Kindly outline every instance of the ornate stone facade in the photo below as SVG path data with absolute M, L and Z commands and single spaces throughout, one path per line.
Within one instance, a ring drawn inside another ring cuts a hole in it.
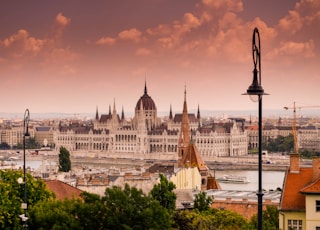
M 89 124 L 70 123 L 66 125 L 61 124 L 54 130 L 54 138 L 56 150 L 63 146 L 72 151 L 98 152 L 100 156 L 128 157 L 159 158 L 177 159 L 178 155 L 178 141 L 181 136 L 182 113 L 178 114 L 172 115 L 171 106 L 168 118 L 165 122 L 160 122 L 160 118 L 157 115 L 157 110 L 156 105 L 153 100 L 148 94 L 146 84 L 144 88 L 144 93 L 139 99 L 136 105 L 134 117 L 129 120 L 125 119 L 123 110 L 120 116 L 117 114 L 115 101 L 113 107 L 113 111 L 109 106 L 109 114 L 105 114 L 99 115 L 97 107 L 95 119 Z M 205 160 L 212 159 L 219 156 L 233 156 L 246 155 L 248 146 L 247 135 L 243 125 L 231 120 L 227 123 L 218 123 L 202 124 L 201 120 L 199 106 L 197 115 L 193 114 L 188 114 L 190 134 L 194 142 L 198 146 L 199 153 L 203 155 Z

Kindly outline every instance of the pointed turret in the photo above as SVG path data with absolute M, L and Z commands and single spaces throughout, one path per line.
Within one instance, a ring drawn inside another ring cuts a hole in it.
M 172 108 L 170 104 L 170 106 L 169 119 L 172 120 L 173 118 L 172 112 Z
M 111 115 L 111 105 L 109 105 L 109 115 Z
M 124 121 L 125 119 L 124 110 L 122 105 L 121 121 Z
M 113 113 L 112 111 L 111 124 L 112 130 L 116 130 L 118 128 L 119 124 L 119 118 L 117 114 L 115 102 L 115 100 L 114 98 Z
M 147 90 L 146 79 L 145 81 L 144 94 L 145 95 L 147 95 Z
M 115 116 L 113 115 L 117 115 L 116 110 L 115 102 L 115 98 L 114 98 L 113 111 L 112 115 Z
M 201 119 L 200 112 L 199 103 L 198 106 L 197 116 L 198 124 L 198 130 L 200 130 L 201 126 Z
M 95 120 L 99 120 L 98 107 L 97 105 L 96 109 L 96 113 Z

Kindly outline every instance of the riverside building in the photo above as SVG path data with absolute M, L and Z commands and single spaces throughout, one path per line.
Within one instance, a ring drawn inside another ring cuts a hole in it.
M 178 142 L 181 129 L 182 118 L 182 114 L 175 114 L 173 117 L 171 105 L 167 121 L 162 122 L 157 115 L 157 108 L 155 103 L 148 93 L 146 84 L 145 83 L 144 93 L 138 100 L 135 107 L 134 117 L 129 120 L 125 119 L 123 108 L 120 116 L 117 111 L 115 101 L 113 105 L 113 111 L 109 106 L 109 114 L 99 114 L 97 107 L 95 117 L 92 123 L 84 125 L 79 123 L 59 124 L 54 128 L 54 136 L 55 148 L 58 152 L 60 146 L 64 146 L 70 151 L 74 153 L 79 152 L 96 152 L 101 157 L 135 158 L 146 159 L 164 159 L 177 160 Z M 198 108 L 197 115 L 188 113 L 188 118 L 190 126 L 190 132 L 193 142 L 197 145 L 199 152 L 206 161 L 221 156 L 238 156 L 247 155 L 248 145 L 247 134 L 242 123 L 238 123 L 234 120 L 224 123 L 219 123 L 213 122 L 206 124 L 202 124 L 199 107 Z

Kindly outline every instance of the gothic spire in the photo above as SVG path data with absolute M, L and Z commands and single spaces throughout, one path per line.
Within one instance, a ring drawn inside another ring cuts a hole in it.
M 96 115 L 95 119 L 98 120 L 99 120 L 98 107 L 97 105 L 96 108 Z
M 144 94 L 147 95 L 147 90 L 146 79 L 145 81 Z
M 172 106 L 170 105 L 169 119 L 172 120 L 173 119 L 172 110 Z
M 185 85 L 184 97 L 183 110 L 182 117 L 180 134 L 178 142 L 179 150 L 179 160 L 178 164 L 180 164 L 180 167 L 183 162 L 183 158 L 187 155 L 188 155 L 188 149 L 190 142 L 190 126 L 189 122 L 187 106 L 186 97 L 186 87 Z
M 113 114 L 116 115 L 116 111 L 115 98 L 114 99 L 113 110 Z
M 122 108 L 121 120 L 124 121 L 124 118 L 125 120 L 123 105 Z

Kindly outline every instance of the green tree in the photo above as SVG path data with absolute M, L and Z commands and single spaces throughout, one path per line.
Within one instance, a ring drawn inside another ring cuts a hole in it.
M 173 190 L 177 187 L 175 185 L 173 182 L 169 182 L 166 177 L 162 174 L 160 174 L 160 183 L 155 185 L 154 186 L 150 193 L 151 197 L 159 201 L 160 205 L 161 205 L 165 208 L 168 209 L 169 212 L 172 213 L 175 211 L 176 205 L 176 199 L 177 197 Z
M 107 219 L 103 226 L 107 229 L 168 229 L 171 227 L 172 221 L 170 216 L 168 210 L 161 206 L 158 201 L 153 199 L 149 196 L 146 196 L 142 191 L 135 188 L 131 188 L 127 183 L 122 191 L 121 187 L 106 188 L 105 195 L 102 199 L 107 209 L 106 213 Z
M 18 178 L 23 178 L 23 171 L 18 171 L 0 170 L 0 229 L 22 229 L 22 224 L 19 215 L 23 214 L 24 210 L 21 209 L 21 205 L 24 201 L 24 184 L 18 184 Z M 47 201 L 53 198 L 53 194 L 46 189 L 46 185 L 42 182 L 44 181 L 34 179 L 31 175 L 27 173 L 26 176 L 27 197 L 28 211 L 38 202 L 43 200 Z
M 34 137 L 29 137 L 31 138 L 27 138 L 26 141 L 26 149 L 35 149 L 40 147 L 40 145 L 36 140 Z
M 69 200 L 67 199 L 65 200 L 60 200 L 42 201 L 37 203 L 30 211 L 30 221 L 29 225 L 30 229 L 37 229 L 41 230 L 50 229 L 66 229 L 70 230 L 75 229 L 79 230 L 84 229 L 77 217 L 77 212 L 80 211 L 76 208 L 82 207 L 82 201 L 74 199 Z
M 213 199 L 210 197 L 206 196 L 206 193 L 203 191 L 199 191 L 201 192 L 195 195 L 194 204 L 194 209 L 198 209 L 201 213 L 201 211 L 209 210 L 211 207 L 212 202 L 213 204 Z
M 107 207 L 108 206 L 104 205 L 103 198 L 98 195 L 85 192 L 84 191 L 81 195 L 81 196 L 84 202 L 83 202 L 82 206 L 77 208 L 78 211 L 77 216 L 79 218 L 81 225 L 84 229 L 96 229 L 94 230 L 104 229 L 104 223 L 106 222 L 107 218 Z
M 271 205 L 265 207 L 267 208 L 264 211 L 263 209 L 262 219 L 263 223 L 262 224 L 263 229 L 274 230 L 278 230 L 279 228 L 279 212 L 277 207 L 275 206 L 269 206 Z M 253 216 L 252 217 L 250 221 L 248 229 L 252 229 L 253 230 L 257 228 L 258 224 L 258 219 L 257 214 Z
M 35 205 L 30 211 L 30 229 L 75 229 L 79 230 L 86 229 L 93 229 L 97 230 L 102 229 L 106 229 L 103 225 L 105 221 L 106 215 L 106 207 L 103 203 L 101 198 L 98 195 L 85 192 L 81 194 L 82 199 L 76 199 L 54 200 L 44 202 L 40 202 Z
M 211 209 L 206 211 L 200 212 L 196 209 L 194 210 L 185 210 L 176 212 L 174 219 L 175 223 L 174 226 L 176 229 L 191 230 L 197 229 L 198 230 L 216 229 L 223 230 L 237 230 L 248 229 L 248 223 L 244 217 L 234 212 L 226 210 Z
M 71 169 L 71 164 L 70 155 L 69 151 L 64 147 L 62 146 L 60 147 L 59 160 L 59 171 L 65 172 L 69 172 Z
M 294 147 L 294 142 L 292 133 L 287 136 L 278 136 L 274 139 L 270 139 L 266 142 L 263 143 L 263 148 L 266 149 L 271 152 L 292 152 Z

